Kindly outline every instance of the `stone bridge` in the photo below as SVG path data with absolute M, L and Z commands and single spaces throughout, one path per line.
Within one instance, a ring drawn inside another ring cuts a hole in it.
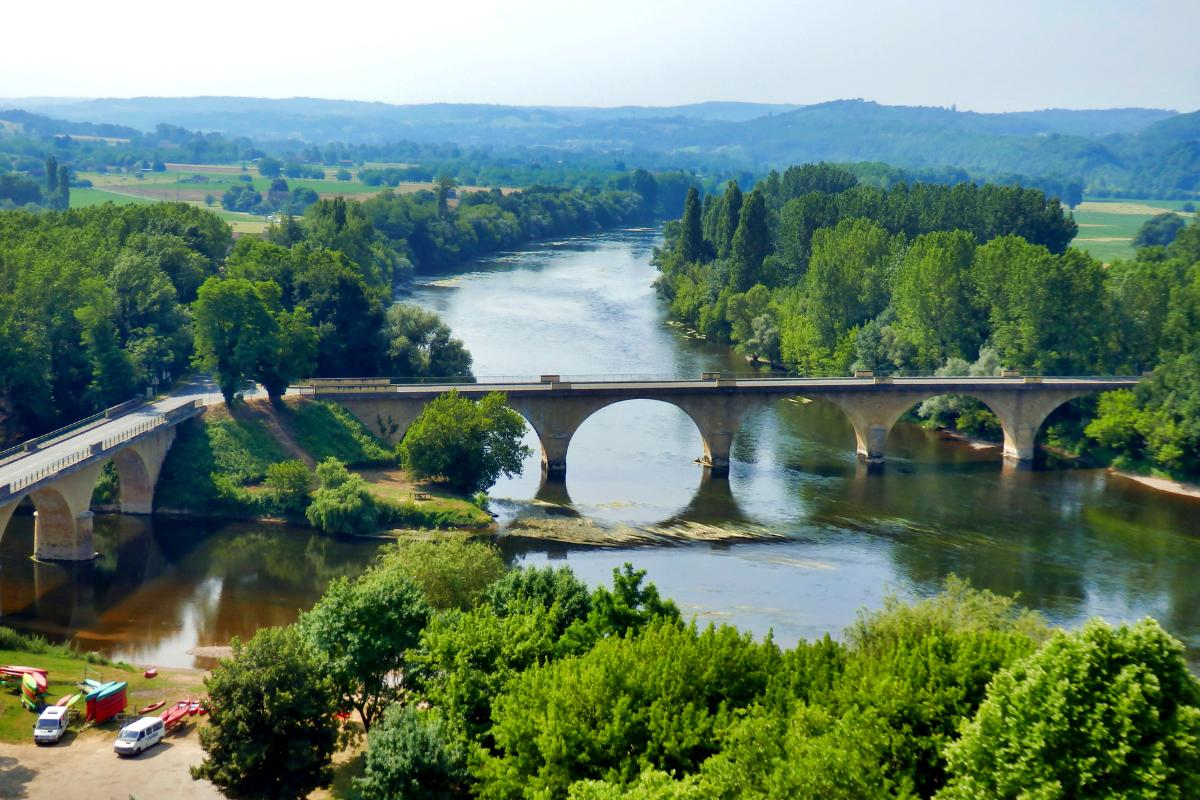
M 665 402 L 684 410 L 697 426 L 703 442 L 701 462 L 718 475 L 728 472 L 731 442 L 746 414 L 786 397 L 819 398 L 833 403 L 847 415 L 856 433 L 858 455 L 870 462 L 883 462 L 888 432 L 905 411 L 934 396 L 952 394 L 976 398 L 996 414 L 1004 431 L 1004 456 L 1020 460 L 1033 459 L 1036 433 L 1052 411 L 1069 400 L 1092 393 L 1131 387 L 1140 380 L 1135 377 L 1085 377 L 1059 378 L 1010 375 L 1003 377 L 926 377 L 912 378 L 868 375 L 854 378 L 725 378 L 716 373 L 705 373 L 700 380 L 561 380 L 559 376 L 545 375 L 538 381 L 493 381 L 465 384 L 392 384 L 389 379 L 322 379 L 299 389 L 315 399 L 336 401 L 390 442 L 397 443 L 428 402 L 452 388 L 473 399 L 493 391 L 506 392 L 511 406 L 524 416 L 541 441 L 543 473 L 548 477 L 565 475 L 567 453 L 572 436 L 589 416 L 610 405 L 626 400 L 643 399 Z
M 153 510 L 154 488 L 164 460 L 174 440 L 176 425 L 202 412 L 202 402 L 192 397 L 173 397 L 151 404 L 118 406 L 98 418 L 65 431 L 28 442 L 16 452 L 9 451 L 0 463 L 0 537 L 20 502 L 28 497 L 35 506 L 35 529 L 34 558 L 44 560 L 88 560 L 94 556 L 91 501 L 96 481 L 106 462 L 113 461 L 120 480 L 121 513 L 148 514 Z

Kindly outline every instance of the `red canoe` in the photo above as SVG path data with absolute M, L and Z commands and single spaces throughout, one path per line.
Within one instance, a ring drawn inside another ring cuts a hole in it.
M 197 714 L 199 710 L 200 706 L 199 700 L 198 698 L 190 703 L 188 710 L 188 715 L 193 716 Z
M 157 667 L 148 667 L 144 672 L 144 678 L 153 678 L 157 676 Z
M 151 704 L 143 708 L 137 713 L 142 714 L 155 710 L 165 705 L 165 701 L 159 701 L 159 702 Z
M 32 673 L 46 675 L 49 670 L 39 668 L 20 666 L 5 666 L 0 668 L 0 672 L 6 672 L 14 674 Z

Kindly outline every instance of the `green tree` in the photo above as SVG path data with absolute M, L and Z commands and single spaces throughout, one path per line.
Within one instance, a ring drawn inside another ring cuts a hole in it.
M 299 459 L 271 464 L 266 471 L 265 483 L 271 493 L 276 506 L 287 512 L 303 512 L 307 507 L 311 499 L 311 474 L 306 464 Z
M 716 212 L 714 245 L 719 258 L 725 259 L 730 257 L 734 238 L 736 231 L 740 224 L 740 218 L 743 201 L 743 195 L 736 180 L 729 180 Z
M 217 199 L 211 194 L 205 195 L 204 201 L 207 207 L 211 208 Z
M 1084 374 L 1100 366 L 1106 322 L 1097 311 L 1105 306 L 1104 270 L 1101 264 L 1075 249 L 1061 255 L 1051 254 L 1046 248 L 1028 244 L 1018 236 L 997 237 L 976 250 L 971 277 L 980 307 L 988 313 L 991 345 L 998 350 L 1005 367 L 1071 374 Z
M 70 181 L 69 168 L 65 165 L 59 167 L 58 190 L 58 209 L 66 211 L 70 206 Z
M 59 184 L 59 173 L 57 160 L 55 156 L 51 155 L 45 160 L 46 182 L 46 191 L 47 197 L 51 203 L 58 194 Z
M 975 249 L 975 237 L 963 231 L 929 233 L 917 238 L 902 262 L 895 278 L 893 300 L 897 315 L 895 326 L 899 334 L 916 347 L 915 362 L 924 368 L 937 367 L 951 357 L 972 359 L 978 342 L 979 322 L 976 315 L 970 269 Z
M 290 384 L 299 379 L 309 377 L 317 365 L 319 334 L 310 324 L 311 317 L 305 309 L 297 308 L 290 312 L 280 311 L 275 314 L 273 334 L 263 344 L 259 360 L 256 365 L 255 376 L 267 391 L 272 404 L 282 406 L 283 395 Z
M 398 542 L 383 553 L 382 562 L 386 569 L 408 576 L 420 587 L 429 603 L 439 610 L 452 609 L 467 610 L 474 607 L 479 594 L 503 573 L 503 562 L 497 550 L 489 544 L 468 541 L 458 536 L 451 535 L 428 539 Z
M 157 172 L 162 172 L 166 171 L 166 166 L 164 162 L 160 159 L 156 159 L 151 167 L 152 171 Z
M 92 381 L 86 389 L 94 407 L 99 408 L 111 407 L 132 398 L 136 390 L 134 367 L 127 353 L 121 349 L 109 306 L 112 298 L 103 294 L 91 304 L 77 310 L 75 316 L 82 328 L 82 343 L 91 366 Z
M 480 798 L 563 797 L 573 782 L 590 778 L 630 783 L 645 768 L 687 773 L 696 771 L 704 760 L 719 750 L 715 733 L 736 709 L 748 707 L 764 690 L 781 661 L 780 651 L 770 640 L 759 643 L 729 627 L 698 629 L 659 619 L 634 636 L 605 638 L 580 657 L 557 660 L 541 668 L 524 671 L 493 703 L 495 754 L 485 757 L 474 771 L 482 784 L 476 789 Z
M 832 228 L 819 229 L 812 238 L 812 253 L 805 283 L 807 298 L 806 312 L 817 332 L 821 346 L 832 349 L 848 329 L 863 323 L 882 312 L 890 299 L 889 277 L 887 269 L 891 248 L 891 241 L 885 230 L 874 222 L 864 219 L 847 219 Z
M 1141 225 L 1133 238 L 1133 247 L 1140 248 L 1155 246 L 1165 247 L 1171 244 L 1179 233 L 1186 225 L 1186 219 L 1174 213 L 1162 213 L 1148 220 Z
M 443 720 L 433 713 L 420 711 L 412 706 L 393 705 L 387 709 L 381 724 L 370 732 L 364 762 L 364 775 L 353 782 L 361 800 L 439 800 L 453 795 L 468 776 L 465 768 L 466 750 L 462 743 L 454 737 Z
M 378 528 L 379 508 L 366 483 L 360 475 L 349 473 L 344 464 L 331 456 L 315 468 L 320 485 L 306 511 L 306 516 L 311 524 L 327 532 L 334 533 L 363 535 L 372 533 Z
M 472 358 L 460 339 L 454 339 L 450 328 L 441 319 L 437 313 L 409 303 L 397 303 L 388 308 L 384 337 L 387 344 L 388 374 L 407 377 L 446 376 L 470 376 Z
M 630 189 L 642 197 L 644 210 L 647 216 L 652 215 L 657 207 L 658 184 L 653 174 L 643 169 L 636 169 L 630 177 Z
M 212 276 L 201 286 L 193 309 L 196 354 L 194 361 L 199 368 L 213 370 L 227 404 L 231 404 L 238 384 L 256 374 L 261 363 L 271 363 L 276 342 L 279 287 L 272 282 L 254 282 L 244 279 L 222 280 Z
M 1115 628 L 1099 620 L 1091 620 L 1078 632 L 1056 636 L 1030 657 L 995 676 L 974 719 L 963 728 L 961 738 L 946 749 L 953 780 L 937 797 L 941 800 L 964 798 L 1033 798 L 1193 797 L 1200 793 L 1200 684 L 1189 671 L 1181 644 L 1163 631 L 1154 620 L 1146 619 L 1134 625 Z
M 768 225 L 766 204 L 761 190 L 755 188 L 742 205 L 738 226 L 733 238 L 730 253 L 730 285 L 734 292 L 745 292 L 752 286 L 759 282 L 764 258 L 771 252 L 771 237 Z
M 344 708 L 354 708 L 359 712 L 365 730 L 370 732 L 373 724 L 389 704 L 402 698 L 403 687 L 394 677 L 405 671 L 409 651 L 416 647 L 432 612 L 417 583 L 399 570 L 384 567 L 372 569 L 355 581 L 342 578 L 331 583 L 325 594 L 310 612 L 302 615 L 298 624 L 312 652 L 323 664 Z
M 339 168 L 336 173 L 336 180 L 343 182 L 350 181 L 352 177 L 351 173 L 347 170 L 343 168 Z
M 437 208 L 439 216 L 447 216 L 448 212 L 448 199 L 450 191 L 454 189 L 457 184 L 454 178 L 445 174 L 441 174 L 437 179 L 435 183 L 436 188 L 435 191 L 437 202 Z
M 689 187 L 685 203 L 684 212 L 681 222 L 679 253 L 684 263 L 699 263 L 703 250 L 703 233 L 701 217 L 701 203 L 697 187 L 693 185 Z
M 586 584 L 579 580 L 569 566 L 555 567 L 548 564 L 545 568 L 516 566 L 486 587 L 481 596 L 482 602 L 494 608 L 499 615 L 504 616 L 527 607 L 526 602 L 533 601 L 547 609 L 556 608 L 556 622 L 559 634 L 576 621 L 585 621 L 592 608 L 592 602 Z
M 526 427 L 524 419 L 507 405 L 505 394 L 492 392 L 478 402 L 460 396 L 455 389 L 431 402 L 409 429 L 399 446 L 402 466 L 411 479 L 418 480 L 429 478 L 440 479 L 462 492 L 469 493 L 485 490 L 493 485 L 501 474 L 514 475 L 522 473 L 522 460 L 532 454 L 532 450 L 520 443 Z
M 274 179 L 279 177 L 282 171 L 282 163 L 277 159 L 270 157 L 263 157 L 258 164 L 257 170 L 261 176 L 268 178 Z
M 244 647 L 234 638 L 232 657 L 223 660 L 204 682 L 211 701 L 209 724 L 200 728 L 200 742 L 207 755 L 203 762 L 190 770 L 194 779 L 208 779 L 225 794 L 250 800 L 300 800 L 316 789 L 327 787 L 334 776 L 331 764 L 337 741 L 336 704 L 334 692 L 321 664 L 309 654 L 295 629 L 263 628 Z

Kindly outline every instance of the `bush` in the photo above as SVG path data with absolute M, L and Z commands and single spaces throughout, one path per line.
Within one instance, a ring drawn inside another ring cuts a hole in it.
M 413 578 L 422 588 L 431 605 L 439 609 L 455 608 L 465 610 L 473 607 L 479 594 L 503 573 L 503 563 L 497 549 L 489 544 L 474 542 L 455 536 L 440 536 L 432 539 L 404 541 L 391 546 L 383 554 L 382 563 L 385 568 L 396 569 Z
M 391 706 L 386 712 L 382 724 L 369 733 L 364 777 L 354 782 L 362 800 L 436 800 L 450 795 L 467 777 L 465 747 L 448 732 L 445 722 L 432 713 L 419 711 L 412 707 Z
M 266 473 L 266 484 L 270 489 L 277 508 L 284 512 L 304 512 L 311 501 L 311 474 L 306 464 L 298 459 L 270 465 Z
M 997 675 L 988 688 L 986 701 L 947 752 L 953 779 L 938 797 L 948 800 L 985 797 L 998 799 L 1040 797 L 1106 798 L 1123 797 L 1200 797 L 1200 682 L 1189 672 L 1182 645 L 1163 631 L 1154 620 L 1146 619 L 1134 625 L 1115 628 L 1099 620 L 1088 621 L 1081 631 L 1057 636 L 1030 657 Z
M 494 391 L 477 403 L 452 391 L 432 401 L 409 429 L 398 448 L 404 470 L 414 480 L 433 478 L 442 480 L 458 490 L 467 493 L 485 490 L 494 484 L 501 474 L 518 476 L 522 471 L 522 461 L 533 451 L 520 443 L 525 430 L 525 419 L 506 405 L 506 395 Z
M 344 464 L 331 457 L 317 466 L 317 475 L 322 484 L 305 513 L 311 524 L 327 532 L 335 533 L 363 535 L 375 532 L 378 528 L 379 512 L 374 498 L 361 476 L 348 473 Z
M 471 528 L 479 527 L 486 523 L 482 520 L 468 512 L 450 508 L 431 506 L 422 506 L 411 500 L 397 503 L 377 498 L 376 502 L 379 512 L 379 523 L 381 527 L 420 529 Z

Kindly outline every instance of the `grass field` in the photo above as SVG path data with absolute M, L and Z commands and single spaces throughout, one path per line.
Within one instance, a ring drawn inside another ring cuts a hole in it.
M 1093 256 L 1106 264 L 1117 258 L 1132 258 L 1134 254 L 1131 241 L 1139 227 L 1147 220 L 1153 218 L 1148 215 L 1109 213 L 1076 210 L 1073 215 L 1079 227 L 1078 237 L 1072 242 L 1073 246 L 1082 250 L 1087 250 Z M 1116 239 L 1124 241 L 1098 241 L 1104 239 Z
M 81 208 L 99 205 L 105 202 L 112 202 L 117 205 L 133 203 L 151 204 L 158 201 L 150 198 L 134 197 L 117 194 L 93 188 L 94 189 L 72 189 L 70 193 L 70 208 Z

